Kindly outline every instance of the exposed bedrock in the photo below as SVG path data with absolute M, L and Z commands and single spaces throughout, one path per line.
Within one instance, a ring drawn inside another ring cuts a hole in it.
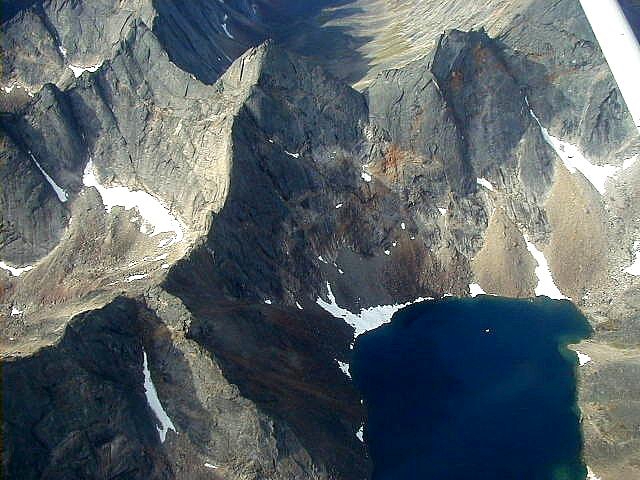
M 223 376 L 217 357 L 189 338 L 191 317 L 178 302 L 162 292 L 149 292 L 147 300 L 118 298 L 103 308 L 77 316 L 69 324 L 60 341 L 27 358 L 6 361 L 3 366 L 4 396 L 4 467 L 7 478 L 158 478 L 209 478 L 216 475 L 227 478 L 358 478 L 364 475 L 362 462 L 354 461 L 354 452 L 363 448 L 356 438 L 342 440 L 343 450 L 329 444 L 346 429 L 355 429 L 360 416 L 358 397 L 336 369 L 329 369 L 334 352 L 329 349 L 324 358 L 312 358 L 296 352 L 304 338 L 324 345 L 322 338 L 298 322 L 292 322 L 291 312 L 270 312 L 250 307 L 243 315 L 223 308 L 215 317 L 222 320 L 230 313 L 223 324 L 239 326 L 237 319 L 263 314 L 278 321 L 269 332 L 277 338 L 282 334 L 276 326 L 287 319 L 298 334 L 293 348 L 284 349 L 286 355 L 304 359 L 311 365 L 328 365 L 325 369 L 302 370 L 294 377 L 284 370 L 272 378 L 265 376 L 261 380 L 279 382 L 282 390 L 270 389 L 272 398 L 286 401 L 296 429 L 314 437 L 314 447 L 322 464 L 332 466 L 329 472 L 313 463 L 289 425 L 289 418 L 267 416 Z M 163 426 L 149 397 L 143 371 L 143 349 L 147 356 L 150 375 L 163 409 L 177 432 L 168 429 L 164 443 L 158 431 Z M 255 352 L 244 350 L 255 376 Z M 346 327 L 342 326 L 344 349 L 349 341 Z M 190 328 L 197 331 L 212 327 L 199 324 Z M 260 390 L 260 380 L 253 377 L 251 385 Z M 320 314 L 312 320 L 329 325 Z M 216 345 L 226 362 L 228 352 Z M 233 356 L 233 366 L 243 366 L 241 361 Z M 297 378 L 296 384 L 287 383 L 286 378 Z M 255 343 L 248 335 L 245 345 Z M 31 398 L 28 406 L 23 403 L 24 398 Z M 336 393 L 329 385 L 338 386 Z M 355 458 L 363 458 L 362 451 Z
M 0 259 L 14 265 L 32 264 L 34 268 L 17 277 L 1 271 L 5 465 L 9 478 L 273 478 L 361 479 L 371 472 L 365 446 L 355 436 L 365 416 L 357 394 L 336 361 L 348 362 L 353 329 L 315 304 L 333 293 L 337 304 L 354 312 L 373 305 L 403 303 L 421 296 L 466 295 L 472 282 L 495 294 L 528 298 L 536 291 L 538 275 L 530 244 L 546 255 L 557 287 L 588 313 L 598 330 L 589 352 L 603 371 L 633 372 L 638 335 L 636 278 L 620 272 L 631 263 L 635 228 L 638 164 L 615 174 L 603 196 L 580 171 L 569 172 L 544 131 L 577 145 L 594 164 L 624 165 L 638 144 L 637 133 L 581 16 L 571 21 L 572 2 L 562 1 L 543 9 L 535 2 L 496 40 L 483 31 L 447 31 L 426 58 L 380 74 L 362 94 L 306 60 L 269 41 L 244 53 L 210 86 L 219 68 L 212 66 L 205 83 L 193 77 L 138 15 L 123 22 L 98 70 L 42 87 L 33 98 L 7 94 L 2 121 Z M 599 473 L 635 472 L 634 402 L 627 375 L 599 375 L 588 371 L 583 378 L 587 462 Z M 88 161 L 101 189 L 120 187 L 147 193 L 180 221 L 185 236 L 172 244 L 170 233 L 155 236 L 138 209 L 106 208 L 98 188 L 85 186 Z M 159 400 L 174 426 L 162 443 L 144 390 L 143 347 Z M 64 203 L 42 170 L 69 196 Z

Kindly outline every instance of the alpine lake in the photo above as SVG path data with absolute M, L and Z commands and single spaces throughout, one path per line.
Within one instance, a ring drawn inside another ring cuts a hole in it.
M 586 319 L 570 301 L 541 298 L 519 300 L 482 295 L 474 298 L 449 298 L 412 305 L 396 312 L 391 323 L 359 336 L 354 346 L 351 374 L 367 408 L 368 416 L 364 434 L 374 465 L 374 480 L 584 480 L 587 472 L 582 459 L 582 441 L 576 387 L 578 362 L 576 354 L 566 346 L 590 336 L 591 329 Z

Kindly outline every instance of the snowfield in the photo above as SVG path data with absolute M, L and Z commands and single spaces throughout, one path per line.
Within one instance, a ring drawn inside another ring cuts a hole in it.
M 587 479 L 585 480 L 602 480 L 601 477 L 596 476 L 594 472 L 587 466 L 587 472 L 588 470 Z
M 549 133 L 547 129 L 543 126 L 534 112 L 530 108 L 530 113 L 539 126 L 546 142 L 552 147 L 563 162 L 567 169 L 572 173 L 579 171 L 594 187 L 603 196 L 606 192 L 606 183 L 609 178 L 617 174 L 622 169 L 614 165 L 606 164 L 602 166 L 593 164 L 588 160 L 576 146 L 568 142 L 563 141 Z
M 33 269 L 34 268 L 32 265 L 28 265 L 23 267 L 13 267 L 9 265 L 2 261 L 0 261 L 0 269 L 2 269 L 7 271 L 11 273 L 11 275 L 17 277 L 24 273 L 29 271 Z
M 473 283 L 469 285 L 470 296 L 475 297 L 479 295 L 485 295 L 486 293 L 481 287 L 478 283 Z
M 493 185 L 485 178 L 477 178 L 476 180 L 477 184 L 491 191 L 495 191 L 495 189 Z
M 410 302 L 402 304 L 376 306 L 363 309 L 357 314 L 341 307 L 337 303 L 329 282 L 327 282 L 327 290 L 328 302 L 319 297 L 316 301 L 317 304 L 336 318 L 341 318 L 355 329 L 354 338 L 366 332 L 377 328 L 385 324 L 390 322 L 394 313 L 403 308 L 412 304 L 431 299 L 432 298 L 418 298 Z
M 350 364 L 348 363 L 342 362 L 336 359 L 336 361 L 340 369 L 347 377 L 351 379 L 350 368 Z
M 71 69 L 75 77 L 78 78 L 85 72 L 95 73 L 101 66 L 103 64 L 101 63 L 85 67 L 73 65 L 68 65 L 68 68 Z
M 145 191 L 132 191 L 123 186 L 105 187 L 99 183 L 94 173 L 91 159 L 85 167 L 83 178 L 83 184 L 88 187 L 95 187 L 101 195 L 104 206 L 108 213 L 115 206 L 120 206 L 128 210 L 132 208 L 136 208 L 144 220 L 154 228 L 149 236 L 155 236 L 162 233 L 174 233 L 173 239 L 161 242 L 159 246 L 164 247 L 180 242 L 184 237 L 183 227 L 180 221 L 157 199 Z M 140 228 L 141 233 L 147 233 L 143 222 Z
M 535 289 L 535 294 L 539 296 L 545 295 L 546 296 L 553 299 L 566 299 L 567 297 L 563 295 L 555 284 L 547 261 L 543 253 L 537 249 L 535 245 L 529 241 L 525 235 L 525 238 L 527 248 L 538 265 L 535 269 L 535 273 L 538 279 L 538 283 Z
M 68 195 L 65 190 L 58 186 L 51 176 L 47 173 L 36 159 L 34 155 L 30 151 L 29 154 L 36 166 L 40 171 L 51 186 L 56 194 L 61 203 L 67 202 L 68 198 Z
M 579 366 L 583 366 L 591 362 L 592 360 L 590 356 L 581 352 L 576 350 L 577 358 L 578 356 Z
M 162 406 L 151 378 L 150 372 L 148 366 L 147 356 L 145 351 L 143 349 L 143 362 L 144 384 L 144 389 L 148 404 L 151 409 L 160 423 L 161 426 L 156 426 L 161 442 L 164 443 L 168 429 L 176 432 L 175 427 Z

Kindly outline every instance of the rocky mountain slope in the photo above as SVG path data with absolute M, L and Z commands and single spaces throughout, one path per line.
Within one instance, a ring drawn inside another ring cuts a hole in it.
M 595 338 L 578 347 L 593 359 L 580 370 L 586 461 L 601 478 L 636 478 L 640 443 L 637 432 L 638 284 L 633 243 L 639 240 L 637 207 L 640 139 L 577 0 L 499 2 L 500 14 L 478 12 L 472 25 L 486 24 L 487 30 L 436 32 L 448 8 L 423 17 L 436 43 L 402 68 L 382 71 L 361 94 L 335 76 L 355 80 L 361 64 L 340 68 L 337 61 L 298 53 L 314 36 L 282 32 L 276 13 L 284 8 L 291 19 L 309 17 L 309 10 L 290 9 L 285 2 L 204 2 L 185 9 L 172 2 L 28 2 L 4 13 L 0 178 L 0 280 L 3 374 L 3 465 L 7 478 L 318 478 L 365 478 L 371 470 L 365 446 L 356 435 L 367 416 L 343 368 L 349 359 L 353 328 L 321 307 L 328 302 L 353 311 L 449 294 L 468 295 L 473 284 L 489 293 L 521 297 L 550 292 L 549 283 L 585 311 L 595 328 Z M 336 45 L 345 58 L 360 58 L 354 38 Z M 246 50 L 270 35 L 280 39 Z M 459 11 L 455 1 L 442 5 Z

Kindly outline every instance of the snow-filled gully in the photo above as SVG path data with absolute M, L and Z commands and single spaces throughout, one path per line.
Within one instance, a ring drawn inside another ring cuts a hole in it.
M 153 412 L 160 424 L 159 426 L 156 426 L 159 436 L 161 442 L 164 443 L 168 430 L 176 431 L 174 424 L 165 411 L 160 401 L 149 370 L 146 351 L 143 350 L 143 363 L 144 385 L 145 394 L 149 406 Z

